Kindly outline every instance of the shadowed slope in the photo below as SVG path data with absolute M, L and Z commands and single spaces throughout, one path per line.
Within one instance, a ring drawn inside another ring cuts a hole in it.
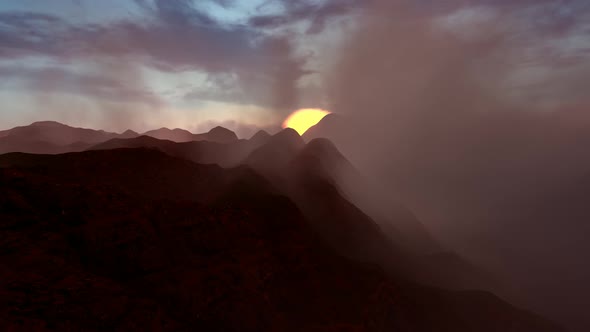
M 88 150 L 108 150 L 122 148 L 153 148 L 172 156 L 189 160 L 197 163 L 206 164 L 215 164 L 224 167 L 236 167 L 254 150 L 263 144 L 264 140 L 237 140 L 227 143 L 212 142 L 207 140 L 178 143 L 171 141 L 158 139 L 148 136 L 140 136 L 140 137 L 129 139 L 115 139 L 93 146 Z
M 310 223 L 289 199 L 277 195 L 266 181 L 247 168 L 225 170 L 215 166 L 197 165 L 154 150 L 138 149 L 122 149 L 51 156 L 12 154 L 0 156 L 0 256 L 0 326 L 3 330 L 90 331 L 110 330 L 213 331 L 413 331 L 547 332 L 560 330 L 535 316 L 514 308 L 492 296 L 481 292 L 451 292 L 400 283 L 389 278 L 374 266 L 356 263 L 337 255 L 320 241 L 310 227 Z
M 262 174 L 295 202 L 322 237 L 342 254 L 366 261 L 375 262 L 393 274 L 402 275 L 411 280 L 418 280 L 430 284 L 461 289 L 484 288 L 488 289 L 497 282 L 487 273 L 467 262 L 453 252 L 445 252 L 440 245 L 436 243 L 412 213 L 402 206 L 393 202 L 387 203 L 387 211 L 375 210 L 373 203 L 383 206 L 381 202 L 372 202 L 379 197 L 372 193 L 365 180 L 328 139 L 315 139 L 307 144 L 303 143 L 301 137 L 292 130 L 286 130 L 269 139 L 267 143 L 252 153 L 245 162 Z M 356 207 L 352 202 L 362 203 Z

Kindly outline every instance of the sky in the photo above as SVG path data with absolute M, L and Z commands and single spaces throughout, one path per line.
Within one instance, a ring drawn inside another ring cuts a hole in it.
M 377 0 L 80 0 L 1 0 L 0 8 L 0 130 L 41 120 L 55 120 L 73 125 L 120 131 L 130 128 L 139 131 L 162 127 L 180 127 L 195 131 L 203 131 L 219 123 L 237 131 L 241 136 L 248 135 L 258 128 L 275 128 L 291 112 L 300 108 L 331 108 L 331 101 L 326 84 L 340 51 L 340 42 L 349 36 L 366 9 Z M 381 14 L 395 20 L 398 14 L 411 19 L 428 21 L 435 29 L 449 31 L 464 39 L 477 38 L 478 28 L 489 21 L 504 20 L 507 32 L 527 44 L 520 49 L 521 63 L 505 80 L 514 86 L 537 86 L 534 91 L 518 91 L 517 98 L 541 100 L 548 105 L 583 97 L 586 92 L 578 89 L 564 91 L 544 85 L 553 78 L 587 69 L 586 54 L 590 48 L 588 6 L 584 0 L 533 1 L 479 0 L 460 0 L 438 1 L 420 0 L 404 6 L 403 14 L 396 13 L 397 7 Z

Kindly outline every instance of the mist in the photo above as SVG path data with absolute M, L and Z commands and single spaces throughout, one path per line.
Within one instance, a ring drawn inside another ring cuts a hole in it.
M 590 117 L 586 112 L 589 97 L 579 91 L 590 84 L 587 62 L 572 63 L 566 54 L 549 57 L 540 42 L 556 36 L 520 20 L 527 4 L 499 7 L 442 5 L 432 12 L 403 2 L 375 1 L 359 15 L 359 24 L 343 44 L 334 65 L 324 77 L 331 110 L 341 116 L 348 125 L 332 127 L 329 136 L 360 171 L 380 186 L 373 188 L 389 199 L 402 202 L 413 211 L 435 237 L 446 246 L 500 277 L 511 290 L 499 294 L 519 305 L 546 315 L 575 331 L 587 331 L 590 326 L 585 310 L 590 304 L 590 268 L 586 263 L 590 230 L 587 221 L 590 211 L 585 202 L 590 178 L 590 161 L 586 147 L 590 139 Z

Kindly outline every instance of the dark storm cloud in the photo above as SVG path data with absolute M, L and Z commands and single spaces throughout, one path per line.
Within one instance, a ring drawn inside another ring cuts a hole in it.
M 59 36 L 59 29 L 66 27 L 65 22 L 58 18 L 50 15 L 31 13 L 0 13 L 0 57 L 5 58 L 25 55 L 44 54 L 56 55 L 59 54 L 58 44 L 60 43 Z
M 144 0 L 136 0 L 136 2 L 140 4 L 142 8 L 149 12 L 153 15 L 161 19 L 161 21 L 180 25 L 201 24 L 214 25 L 215 21 L 210 18 L 205 12 L 200 11 L 194 7 L 194 0 L 174 0 L 170 1 L 160 0 L 155 0 L 153 6 Z
M 196 10 L 190 5 L 190 1 L 177 0 L 175 1 L 156 1 L 155 7 L 145 7 L 157 19 L 152 22 L 139 22 L 131 21 L 119 22 L 108 25 L 88 25 L 80 27 L 73 26 L 60 18 L 32 13 L 8 13 L 0 14 L 1 38 L 0 48 L 3 54 L 10 53 L 17 55 L 76 55 L 99 54 L 116 56 L 127 55 L 146 57 L 152 62 L 170 70 L 188 68 L 215 71 L 230 71 L 237 68 L 251 67 L 255 69 L 278 60 L 266 51 L 283 41 L 279 38 L 268 37 L 242 26 L 225 27 L 215 22 L 205 14 Z
M 280 109 L 293 108 L 297 102 L 297 80 L 306 74 L 302 68 L 306 60 L 295 56 L 290 38 L 285 36 L 272 36 L 246 26 L 222 24 L 194 6 L 193 1 L 183 0 L 149 2 L 136 0 L 151 19 L 143 22 L 127 20 L 106 24 L 84 25 L 74 25 L 57 17 L 32 13 L 0 13 L 0 57 L 9 58 L 28 56 L 53 56 L 61 59 L 76 58 L 111 57 L 125 59 L 129 62 L 146 64 L 160 70 L 172 72 L 190 70 L 197 70 L 213 73 L 232 73 L 238 76 L 238 83 L 244 85 L 261 85 L 274 93 L 261 97 L 265 105 Z M 221 2 L 227 6 L 231 3 Z
M 322 3 L 312 2 L 305 0 L 298 0 L 294 1 L 280 0 L 286 9 L 286 13 L 267 15 L 263 15 L 255 16 L 250 19 L 249 24 L 255 27 L 264 28 L 276 28 L 307 20 L 310 24 L 307 32 L 311 34 L 322 32 L 326 25 L 328 20 L 331 18 L 347 14 L 353 10 L 367 4 L 357 0 L 332 0 Z

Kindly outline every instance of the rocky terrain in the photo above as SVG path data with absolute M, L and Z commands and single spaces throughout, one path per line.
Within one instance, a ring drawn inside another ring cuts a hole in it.
M 297 134 L 287 130 L 276 135 L 258 134 L 252 139 L 225 143 L 204 141 L 179 143 L 147 137 L 113 138 L 89 147 L 89 151 L 52 155 L 11 153 L 0 156 L 0 329 L 8 331 L 308 331 L 504 331 L 525 332 L 562 331 L 558 326 L 536 315 L 514 307 L 490 293 L 478 290 L 449 290 L 435 276 L 424 278 L 425 265 L 416 263 L 420 256 L 414 247 L 398 242 L 407 236 L 426 241 L 427 234 L 411 235 L 394 227 L 389 232 L 346 198 L 343 187 L 329 165 L 342 163 L 330 141 L 314 141 L 306 144 Z M 436 269 L 454 269 L 440 259 Z

